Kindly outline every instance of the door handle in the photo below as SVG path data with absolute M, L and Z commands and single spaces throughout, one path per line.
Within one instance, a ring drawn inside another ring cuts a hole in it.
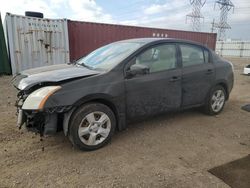
M 211 69 L 207 69 L 206 74 L 209 75 L 213 73 L 213 70 Z
M 168 81 L 173 82 L 175 82 L 181 79 L 180 78 L 179 76 L 174 76 Z

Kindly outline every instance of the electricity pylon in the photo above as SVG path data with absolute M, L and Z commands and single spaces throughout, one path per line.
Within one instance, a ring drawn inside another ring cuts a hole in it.
M 201 17 L 202 19 L 204 18 L 201 13 L 201 9 L 204 5 L 206 1 L 207 0 L 190 0 L 190 4 L 192 5 L 192 11 L 191 13 L 186 15 L 186 17 L 190 17 L 191 18 L 191 22 L 192 30 L 195 31 L 200 31 L 200 21 Z
M 220 19 L 218 23 L 214 24 L 214 27 L 217 28 L 218 28 L 218 40 L 225 40 L 226 36 L 226 29 L 231 29 L 230 25 L 227 22 L 228 16 L 228 12 L 234 7 L 233 3 L 229 0 L 219 0 L 215 2 L 215 7 L 217 3 L 218 4 L 220 9 Z

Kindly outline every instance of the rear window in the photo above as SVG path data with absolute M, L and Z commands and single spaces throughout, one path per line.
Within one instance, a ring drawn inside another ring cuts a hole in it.
M 206 62 L 204 57 L 203 50 L 202 48 L 192 45 L 180 45 L 181 52 L 182 56 L 182 61 L 183 67 L 186 67 L 199 64 L 202 64 Z

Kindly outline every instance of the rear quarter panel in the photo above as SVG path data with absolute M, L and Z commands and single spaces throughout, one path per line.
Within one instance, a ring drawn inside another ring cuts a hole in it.
M 233 87 L 234 82 L 234 78 L 233 67 L 231 63 L 226 60 L 222 59 L 221 59 L 219 60 L 214 61 L 215 71 L 216 69 L 216 82 L 215 84 L 221 83 L 226 84 L 227 88 L 227 91 L 229 95 Z

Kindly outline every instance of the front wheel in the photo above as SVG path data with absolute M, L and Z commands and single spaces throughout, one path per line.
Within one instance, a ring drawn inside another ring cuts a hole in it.
M 115 116 L 111 109 L 107 106 L 103 104 L 99 103 L 91 103 L 84 105 L 77 110 L 72 116 L 70 123 L 69 132 L 69 138 L 73 145 L 82 150 L 94 150 L 100 148 L 106 144 L 111 138 L 115 130 L 116 123 Z
M 225 89 L 221 86 L 217 85 L 219 86 L 216 86 L 212 89 L 204 107 L 205 109 L 205 113 L 211 115 L 216 115 L 220 113 L 223 109 L 225 104 L 226 98 L 226 94 Z

